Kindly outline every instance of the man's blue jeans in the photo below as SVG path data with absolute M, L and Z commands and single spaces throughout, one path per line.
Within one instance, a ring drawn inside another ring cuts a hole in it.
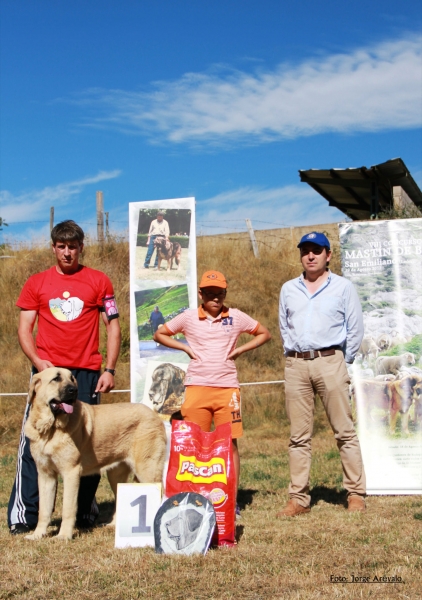
M 154 252 L 154 240 L 159 236 L 155 235 L 151 235 L 153 236 L 150 236 L 150 240 L 146 256 L 144 263 L 144 268 L 149 268 L 150 263 L 152 256 Z M 156 254 L 154 267 L 158 267 L 158 251 Z

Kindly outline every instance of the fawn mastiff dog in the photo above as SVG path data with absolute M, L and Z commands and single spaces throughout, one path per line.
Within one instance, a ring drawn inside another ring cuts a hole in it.
M 81 476 L 98 473 L 104 468 L 115 496 L 117 492 L 117 484 L 126 482 L 132 472 L 140 482 L 161 482 L 166 448 L 166 436 L 163 422 L 152 410 L 143 405 L 126 403 L 90 406 L 77 400 L 77 386 L 75 378 L 67 369 L 51 367 L 33 377 L 29 392 L 30 412 L 25 427 L 25 433 L 31 442 L 31 452 L 37 466 L 40 498 L 39 519 L 35 531 L 26 538 L 35 540 L 43 537 L 47 531 L 54 505 L 58 476 L 63 478 L 63 499 L 62 522 L 57 538 L 67 540 L 72 538 L 77 509 L 77 497 Z

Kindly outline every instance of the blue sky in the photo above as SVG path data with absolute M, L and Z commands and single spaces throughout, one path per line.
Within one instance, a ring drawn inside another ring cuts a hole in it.
M 251 0 L 73 0 L 69 3 L 50 0 L 2 0 L 0 4 L 1 75 L 0 154 L 0 214 L 10 225 L 0 233 L 0 241 L 48 238 L 49 208 L 55 206 L 55 221 L 73 217 L 88 231 L 95 231 L 95 192 L 102 189 L 112 231 L 127 230 L 128 202 L 196 196 L 198 231 L 205 234 L 245 230 L 244 218 L 250 218 L 256 229 L 340 221 L 344 216 L 298 178 L 298 169 L 369 166 L 400 156 L 420 186 L 422 182 L 422 77 L 421 40 L 422 10 L 420 0 L 362 2 Z

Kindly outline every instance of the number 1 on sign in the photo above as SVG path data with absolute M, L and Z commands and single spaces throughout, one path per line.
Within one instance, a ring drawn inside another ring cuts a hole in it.
M 153 525 L 155 516 L 161 504 L 161 484 L 157 483 L 119 483 L 117 489 L 116 521 L 115 548 L 133 547 L 154 546 L 154 532 Z
M 151 531 L 151 527 L 146 525 L 146 517 L 147 499 L 147 495 L 141 495 L 130 503 L 132 507 L 139 505 L 138 525 L 132 528 L 132 533 L 148 533 Z

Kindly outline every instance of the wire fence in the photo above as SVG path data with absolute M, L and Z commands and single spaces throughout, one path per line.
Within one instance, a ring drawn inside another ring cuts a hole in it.
M 253 220 L 257 243 L 264 248 L 273 248 L 279 244 L 288 240 L 294 242 L 305 232 L 309 230 L 309 226 L 289 226 L 285 223 L 280 223 L 272 221 Z M 250 238 L 245 219 L 228 219 L 222 224 L 221 220 L 196 221 L 196 237 L 218 236 L 231 241 L 243 244 L 250 244 Z M 14 238 L 13 226 L 32 225 L 49 225 L 45 219 L 38 221 L 14 221 L 7 224 L 12 228 L 0 230 L 0 235 L 3 239 L 0 245 L 5 249 L 16 250 L 47 245 L 51 243 L 50 237 L 38 237 L 36 241 L 19 239 Z M 109 238 L 116 241 L 128 241 L 127 221 L 115 220 L 109 220 L 110 229 Z M 81 220 L 77 222 L 87 230 L 86 245 L 98 243 L 96 237 L 88 232 L 96 230 L 96 223 L 92 220 Z M 313 226 L 325 230 L 333 228 L 337 228 L 337 224 L 318 225 Z M 21 234 L 15 233 L 17 237 Z M 121 226 L 126 224 L 126 228 Z
M 258 382 L 242 383 L 238 384 L 242 387 L 244 386 L 267 385 L 280 384 L 285 382 L 285 380 L 277 380 L 273 381 Z M 11 396 L 15 397 L 20 396 L 26 396 L 29 394 L 26 392 L 18 392 L 16 393 L 0 393 L 0 397 Z M 124 390 L 112 390 L 108 393 L 130 393 L 131 391 L 129 388 Z

